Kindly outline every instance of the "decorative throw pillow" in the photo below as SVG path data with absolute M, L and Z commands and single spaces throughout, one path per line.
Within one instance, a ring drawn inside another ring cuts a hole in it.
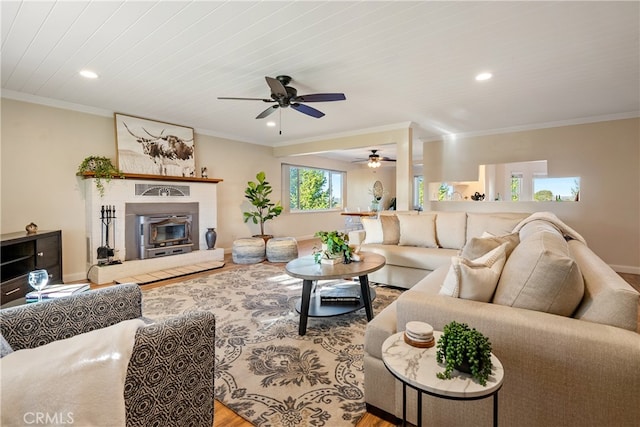
M 381 244 L 383 241 L 383 233 L 382 224 L 380 218 L 369 218 L 363 217 L 361 221 L 365 232 L 365 239 L 363 244 Z
M 464 246 L 460 254 L 463 258 L 470 259 L 476 259 L 504 243 L 507 243 L 506 250 L 506 258 L 508 258 L 520 241 L 518 233 L 513 233 L 500 236 L 494 236 L 488 233 L 484 233 L 481 237 L 474 237 Z
M 13 352 L 13 350 L 9 344 L 6 340 L 3 335 L 0 334 L 0 358 L 1 358 Z
M 467 214 L 466 212 L 438 212 L 436 218 L 436 228 L 437 240 L 439 247 L 453 249 L 462 249 L 465 243 L 466 232 Z
M 470 241 L 474 237 L 480 237 L 485 232 L 489 232 L 495 235 L 502 235 L 512 233 L 515 226 L 519 224 L 522 220 L 530 215 L 527 213 L 474 213 L 468 212 L 466 242 Z
M 382 243 L 386 245 L 396 245 L 399 243 L 400 235 L 399 221 L 397 215 L 381 215 L 380 218 L 382 229 L 383 239 Z
M 437 247 L 435 232 L 435 214 L 422 214 L 418 215 L 398 215 L 400 232 L 399 245 L 400 246 Z
M 489 302 L 494 294 L 501 272 L 506 260 L 506 251 L 507 243 L 504 243 L 482 256 L 473 260 L 469 260 L 459 256 L 452 257 L 452 264 L 440 290 L 440 294 L 457 298 L 468 299 L 483 302 Z
M 582 275 L 576 262 L 570 255 L 567 244 L 563 237 L 557 232 L 542 231 L 528 237 L 524 240 L 514 249 L 505 266 L 497 287 L 493 302 L 498 304 L 539 311 L 566 316 L 571 316 L 581 302 L 584 292 L 584 283 Z

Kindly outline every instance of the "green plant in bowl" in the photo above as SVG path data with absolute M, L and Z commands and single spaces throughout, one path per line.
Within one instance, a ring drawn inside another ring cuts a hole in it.
M 486 382 L 489 377 L 492 368 L 491 357 L 491 343 L 483 334 L 474 328 L 470 328 L 466 323 L 460 323 L 453 321 L 444 327 L 444 331 L 437 343 L 437 349 L 436 358 L 438 363 L 445 363 L 445 371 L 437 373 L 437 377 L 441 379 L 451 379 L 451 374 L 454 369 L 459 371 L 468 373 L 483 386 L 486 386 Z
M 349 239 L 347 234 L 337 231 L 317 231 L 314 236 L 320 238 L 323 245 L 323 248 L 319 250 L 314 247 L 314 258 L 317 263 L 324 257 L 329 259 L 342 256 L 347 263 L 351 261 L 352 254 L 352 250 L 349 244 Z
M 77 169 L 77 175 L 86 175 L 90 173 L 95 180 L 96 187 L 101 197 L 103 197 L 105 189 L 102 180 L 106 181 L 108 183 L 114 177 L 124 178 L 123 172 L 113 165 L 112 161 L 108 158 L 103 156 L 89 156 L 84 159 Z

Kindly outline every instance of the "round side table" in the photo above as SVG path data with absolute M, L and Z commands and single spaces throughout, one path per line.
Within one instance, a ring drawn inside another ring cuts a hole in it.
M 504 372 L 502 364 L 495 355 L 491 354 L 491 360 L 493 367 L 486 386 L 477 383 L 470 375 L 454 371 L 455 375 L 451 379 L 443 380 L 437 378 L 436 373 L 444 371 L 445 367 L 437 363 L 436 359 L 437 347 L 419 348 L 411 346 L 404 341 L 404 332 L 398 332 L 385 340 L 382 346 L 382 360 L 389 372 L 403 384 L 403 425 L 406 425 L 406 390 L 407 386 L 417 391 L 417 423 L 418 427 L 422 426 L 422 394 L 425 393 L 434 397 L 455 400 L 476 400 L 488 398 L 493 396 L 493 425 L 498 426 L 498 392 L 503 385 Z M 436 341 L 440 338 L 442 332 L 434 331 L 434 337 Z

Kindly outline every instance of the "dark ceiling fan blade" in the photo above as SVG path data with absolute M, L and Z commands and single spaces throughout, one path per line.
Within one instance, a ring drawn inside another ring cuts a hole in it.
M 216 99 L 225 100 L 256 100 L 265 102 L 269 102 L 269 103 L 273 102 L 273 99 L 255 98 L 234 97 L 233 97 L 219 97 Z
M 294 103 L 290 105 L 294 109 L 302 113 L 316 118 L 320 118 L 326 115 L 322 112 L 316 109 L 302 104 Z
M 346 100 L 345 94 L 341 93 L 319 93 L 317 94 L 311 94 L 303 95 L 295 97 L 292 101 L 299 102 L 320 102 L 339 101 Z
M 274 112 L 279 108 L 279 105 L 272 105 L 257 116 L 256 119 L 260 119 L 264 118 L 268 116 Z
M 272 94 L 277 96 L 278 97 L 287 97 L 288 95 L 286 90 L 283 84 L 278 80 L 277 79 L 266 76 L 265 78 L 271 90 Z

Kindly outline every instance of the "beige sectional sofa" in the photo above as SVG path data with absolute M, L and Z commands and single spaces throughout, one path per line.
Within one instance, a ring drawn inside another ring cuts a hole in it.
M 383 211 L 377 219 L 362 218 L 363 230 L 349 232 L 350 245 L 360 246 L 362 251 L 374 252 L 384 256 L 387 261 L 385 267 L 369 275 L 370 281 L 405 288 L 410 288 L 432 271 L 451 262 L 451 257 L 456 255 L 468 241 L 475 237 L 479 237 L 485 232 L 499 235 L 510 233 L 518 223 L 529 215 L 528 213 L 477 213 L 455 212 L 423 212 L 411 211 L 405 212 Z
M 640 417 L 640 336 L 637 332 L 639 294 L 596 255 L 576 232 L 550 214 L 536 214 L 521 221 L 513 214 L 459 214 L 467 216 L 463 249 L 448 248 L 449 258 L 438 267 L 433 259 L 420 265 L 414 247 L 405 257 L 400 252 L 406 248 L 399 245 L 363 244 L 362 250 L 372 250 L 390 257 L 390 271 L 383 278 L 392 279 L 400 274 L 407 281 L 416 275 L 407 269 L 421 270 L 426 276 L 407 290 L 368 324 L 365 339 L 365 399 L 370 410 L 378 409 L 398 417 L 402 416 L 402 386 L 385 368 L 381 358 L 381 345 L 388 336 L 405 329 L 406 322 L 418 320 L 430 323 L 437 331 L 453 320 L 466 323 L 487 335 L 505 370 L 504 384 L 499 394 L 499 424 L 506 426 L 636 426 Z M 462 402 L 426 397 L 423 401 L 423 422 L 428 425 L 445 426 L 469 426 L 490 425 L 492 420 L 492 399 Z M 502 263 L 488 302 L 462 298 L 493 274 L 485 274 Z M 457 254 L 468 255 L 491 247 L 498 255 L 490 257 L 495 263 L 488 268 L 468 262 Z M 408 421 L 416 423 L 415 393 L 408 391 Z M 432 213 L 444 220 L 454 222 L 450 213 Z M 475 283 L 477 270 L 483 271 L 482 280 Z M 442 248 L 425 248 L 424 256 Z M 516 232 L 509 226 L 511 220 L 515 220 Z M 445 239 L 462 235 L 451 232 Z M 438 228 L 436 237 L 442 237 Z

